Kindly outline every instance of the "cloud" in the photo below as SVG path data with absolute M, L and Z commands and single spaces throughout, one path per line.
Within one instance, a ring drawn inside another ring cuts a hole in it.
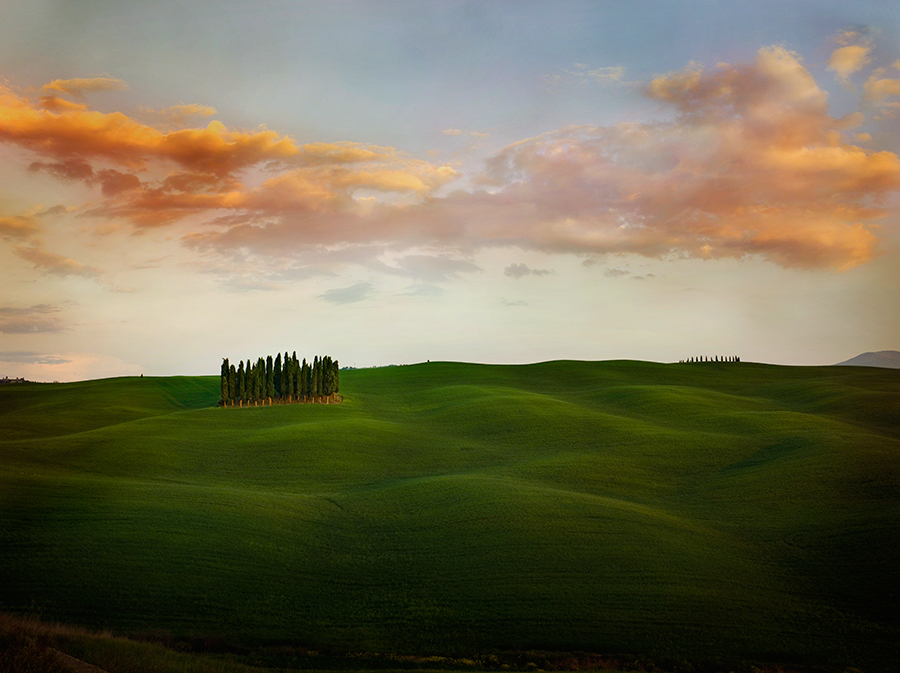
M 60 109 L 40 109 L 8 88 L 0 87 L 0 140 L 21 146 L 39 155 L 63 161 L 102 159 L 129 168 L 144 168 L 153 160 L 173 162 L 186 169 L 225 175 L 245 167 L 264 162 L 301 157 L 305 152 L 291 139 L 267 130 L 251 132 L 229 130 L 218 121 L 212 121 L 204 128 L 183 129 L 167 132 L 142 124 L 119 112 L 101 113 L 82 106 Z M 91 80 L 67 80 L 52 83 L 46 87 L 73 92 L 83 90 Z
M 24 215 L 15 215 L 11 216 L 0 216 L 0 236 L 9 239 L 28 239 L 39 231 L 39 227 L 34 216 Z
M 452 128 L 442 130 L 443 134 L 451 136 L 459 136 L 464 135 L 476 138 L 483 139 L 490 137 L 490 134 L 484 132 L 474 131 L 468 131 L 468 132 L 458 129 Z
M 559 73 L 541 78 L 545 85 L 552 85 L 580 83 L 589 82 L 603 85 L 624 84 L 625 66 L 609 66 L 590 69 L 588 65 L 583 63 L 573 63 L 574 70 L 566 69 Z
M 421 283 L 407 287 L 405 292 L 401 293 L 402 296 L 433 298 L 439 297 L 445 294 L 445 290 L 439 286 L 426 283 Z
M 43 171 L 62 181 L 91 181 L 95 175 L 91 164 L 83 159 L 76 157 L 53 162 L 32 162 L 28 167 L 28 172 L 36 172 Z
M 187 123 L 188 118 L 197 116 L 208 117 L 216 114 L 217 110 L 213 107 L 196 104 L 179 104 L 159 110 L 144 109 L 142 112 L 160 117 L 165 121 L 176 126 L 181 126 Z
M 617 277 L 626 276 L 631 273 L 627 270 L 620 269 L 614 268 L 607 268 L 604 273 L 604 276 L 609 277 Z
M 619 82 L 624 78 L 625 68 L 622 66 L 613 66 L 611 67 L 603 67 L 592 70 L 585 70 L 583 74 L 588 79 L 602 83 Z
M 34 268 L 49 274 L 61 276 L 78 276 L 96 279 L 102 275 L 100 270 L 55 253 L 43 250 L 35 246 L 15 246 L 12 251 L 18 256 L 34 264 Z
M 494 153 L 466 190 L 440 191 L 459 176 L 454 166 L 415 159 L 394 148 L 353 142 L 303 144 L 265 128 L 240 132 L 214 120 L 205 127 L 167 131 L 141 123 L 122 113 L 102 113 L 82 107 L 42 109 L 9 89 L 0 89 L 0 140 L 31 150 L 37 156 L 33 166 L 65 181 L 82 180 L 94 189 L 95 198 L 80 214 L 130 223 L 139 229 L 184 223 L 183 245 L 210 255 L 270 259 L 283 266 L 320 250 L 358 250 L 372 269 L 385 249 L 393 253 L 425 248 L 447 252 L 435 258 L 403 257 L 379 270 L 433 282 L 475 269 L 457 266 L 460 257 L 489 246 L 598 256 L 618 252 L 660 258 L 763 258 L 785 267 L 847 269 L 866 262 L 878 253 L 877 221 L 887 213 L 886 200 L 900 189 L 900 160 L 895 153 L 858 147 L 861 112 L 837 119 L 829 114 L 828 97 L 796 54 L 778 46 L 760 49 L 751 63 L 723 64 L 708 70 L 695 65 L 655 77 L 639 91 L 663 113 L 659 122 L 569 126 L 515 142 Z M 889 105 L 900 86 L 887 72 L 875 73 L 863 90 L 868 99 Z M 858 51 L 845 51 L 834 62 L 835 73 L 849 73 L 868 56 Z M 585 67 L 575 69 L 585 77 L 616 79 L 624 75 L 616 68 Z M 48 260 L 43 268 L 78 269 Z
M 523 263 L 514 263 L 504 269 L 504 275 L 518 279 L 528 275 L 532 275 L 541 276 L 551 274 L 553 271 L 541 269 L 532 269 Z
M 850 75 L 862 69 L 862 67 L 869 63 L 869 55 L 871 50 L 869 46 L 861 45 L 848 45 L 837 49 L 832 53 L 828 61 L 828 69 L 834 71 L 839 80 L 845 83 L 849 81 Z
M 58 179 L 100 186 L 104 200 L 90 205 L 83 214 L 110 219 L 126 219 L 138 228 L 166 226 L 191 217 L 222 217 L 225 212 L 248 221 L 365 209 L 364 197 L 377 193 L 384 200 L 420 199 L 459 176 L 453 167 L 413 158 L 393 148 L 353 142 L 316 142 L 303 144 L 263 127 L 254 131 L 233 130 L 214 119 L 203 128 L 168 130 L 144 124 L 120 112 L 104 113 L 44 97 L 42 108 L 8 88 L 0 87 L 0 141 L 27 149 L 40 158 L 32 162 L 29 170 L 45 172 Z M 67 80 L 50 83 L 44 90 L 70 93 L 114 87 L 107 80 Z M 191 115 L 212 115 L 213 109 L 197 105 L 178 105 L 159 111 L 169 121 Z M 266 178 L 257 186 L 244 186 L 241 175 L 252 169 Z
M 48 355 L 30 351 L 0 351 L 0 362 L 23 364 L 57 365 L 70 363 L 71 360 L 55 355 Z
M 879 68 L 872 73 L 864 84 L 864 97 L 866 101 L 880 108 L 900 107 L 900 102 L 890 99 L 900 97 L 900 79 L 886 76 L 888 72 L 886 68 Z M 900 61 L 894 66 L 900 70 Z
M 114 196 L 124 192 L 140 189 L 142 186 L 139 178 L 135 175 L 128 173 L 120 172 L 113 169 L 105 169 L 97 173 L 97 180 L 101 186 L 101 193 L 105 196 Z
M 64 80 L 55 80 L 43 86 L 42 91 L 49 93 L 60 93 L 79 98 L 83 97 L 85 92 L 91 92 L 117 90 L 128 90 L 128 85 L 124 82 L 115 78 L 103 77 L 98 77 L 94 78 L 79 78 Z
M 374 287 L 371 283 L 365 282 L 361 282 L 344 288 L 338 288 L 329 290 L 319 295 L 320 298 L 331 303 L 342 305 L 362 301 L 374 296 Z
M 674 121 L 649 124 L 625 123 L 610 127 L 584 126 L 566 128 L 512 144 L 491 159 L 481 183 L 493 188 L 491 193 L 452 196 L 460 212 L 478 207 L 487 225 L 480 232 L 483 242 L 512 242 L 539 249 L 587 253 L 635 253 L 653 257 L 674 255 L 704 258 L 760 256 L 787 267 L 848 269 L 873 257 L 878 239 L 865 225 L 884 215 L 877 202 L 900 188 L 900 160 L 891 152 L 871 152 L 850 143 L 843 134 L 859 122 L 860 114 L 837 120 L 827 113 L 827 97 L 795 55 L 779 47 L 761 48 L 753 64 L 723 65 L 708 73 L 693 67 L 653 79 L 644 90 L 647 96 L 677 113 Z
M 58 313 L 60 309 L 53 305 L 39 304 L 27 308 L 11 307 L 0 307 L 0 333 L 15 334 L 50 332 L 57 332 L 65 329 L 61 321 L 54 314 Z
M 481 271 L 480 267 L 469 261 L 452 258 L 446 255 L 407 255 L 395 260 L 393 266 L 379 262 L 373 263 L 369 267 L 391 274 L 411 277 L 431 282 L 439 282 L 451 279 L 458 278 L 460 273 L 469 273 Z

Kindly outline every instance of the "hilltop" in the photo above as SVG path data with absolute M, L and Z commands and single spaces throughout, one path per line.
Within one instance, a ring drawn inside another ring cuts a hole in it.
M 836 364 L 839 366 L 861 366 L 878 367 L 900 369 L 900 351 L 892 350 L 884 350 L 886 351 L 867 352 L 845 361 Z
M 46 618 L 129 633 L 157 633 L 173 639 L 213 636 L 244 645 L 279 643 L 318 651 L 467 656 L 477 652 L 534 651 L 625 653 L 696 660 L 773 661 L 882 670 L 900 658 L 896 571 L 900 564 L 900 378 L 895 370 L 723 363 L 703 366 L 622 361 L 559 362 L 520 366 L 435 363 L 341 372 L 342 404 L 217 409 L 219 377 L 125 378 L 77 383 L 10 386 L 0 392 L 0 603 L 5 611 L 38 610 Z

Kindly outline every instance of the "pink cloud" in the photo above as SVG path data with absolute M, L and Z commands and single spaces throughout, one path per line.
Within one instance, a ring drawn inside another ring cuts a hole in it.
M 11 334 L 17 334 L 47 332 L 56 332 L 64 329 L 63 323 L 55 314 L 59 312 L 60 308 L 56 306 L 41 304 L 26 308 L 5 306 L 0 306 L 0 333 Z
M 886 213 L 883 202 L 900 188 L 900 160 L 896 154 L 856 146 L 860 112 L 839 119 L 828 114 L 828 98 L 796 54 L 777 46 L 760 49 L 752 63 L 724 64 L 708 71 L 695 67 L 658 76 L 644 86 L 645 97 L 659 105 L 669 121 L 572 126 L 516 142 L 497 152 L 473 180 L 476 190 L 435 195 L 459 176 L 453 167 L 412 158 L 393 148 L 361 143 L 300 143 L 270 130 L 235 131 L 214 120 L 205 127 L 166 132 L 123 115 L 62 106 L 39 108 L 8 90 L 0 90 L 0 140 L 28 148 L 46 160 L 31 165 L 59 178 L 99 185 L 103 200 L 91 205 L 85 214 L 128 220 L 137 228 L 168 226 L 180 221 L 212 224 L 184 236 L 183 243 L 197 250 L 229 256 L 238 251 L 284 260 L 321 246 L 401 249 L 423 246 L 462 252 L 486 246 L 509 246 L 579 254 L 630 253 L 655 257 L 740 258 L 759 256 L 786 267 L 849 269 L 875 256 L 879 242 L 871 226 Z M 844 52 L 843 73 L 863 62 L 863 54 Z M 892 87 L 884 83 L 872 96 L 890 93 Z

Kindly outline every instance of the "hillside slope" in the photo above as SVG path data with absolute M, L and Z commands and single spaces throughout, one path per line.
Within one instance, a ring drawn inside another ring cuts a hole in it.
M 848 360 L 838 363 L 837 366 L 864 366 L 900 369 L 900 351 L 892 350 L 869 352 L 863 353 Z
M 689 657 L 745 657 L 855 665 L 900 658 L 897 569 L 900 565 L 900 377 L 891 370 L 711 363 L 671 365 L 619 361 L 497 366 L 438 363 L 343 372 L 341 406 L 290 406 L 242 409 L 216 409 L 216 377 L 90 381 L 83 387 L 19 386 L 0 391 L 4 435 L 0 445 L 0 602 L 5 610 L 39 609 L 45 617 L 117 629 L 223 634 L 232 638 L 279 639 L 339 649 L 458 652 L 499 648 L 640 652 Z

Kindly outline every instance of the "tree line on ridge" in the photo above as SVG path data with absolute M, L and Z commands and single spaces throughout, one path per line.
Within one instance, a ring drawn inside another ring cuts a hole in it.
M 265 358 L 260 357 L 254 362 L 241 360 L 237 368 L 224 357 L 221 369 L 221 406 L 243 406 L 279 403 L 333 403 L 339 401 L 337 394 L 339 390 L 339 364 L 328 356 L 316 356 L 310 364 L 304 359 L 300 362 L 295 351 L 292 355 L 279 353 L 274 358 L 270 355 Z
M 741 361 L 739 356 L 700 356 L 696 357 L 692 357 L 684 360 L 679 360 L 679 363 L 715 362 L 730 362 L 739 363 Z

